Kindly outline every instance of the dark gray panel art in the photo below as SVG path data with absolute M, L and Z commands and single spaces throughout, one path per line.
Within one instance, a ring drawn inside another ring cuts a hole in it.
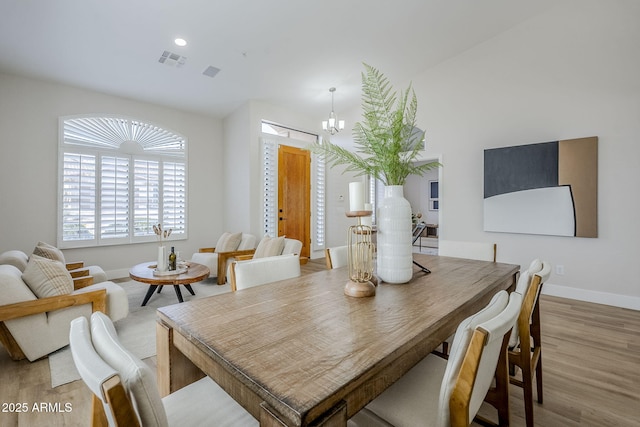
M 492 149 L 484 150 L 484 198 L 506 193 L 539 188 L 558 186 L 558 141 Z

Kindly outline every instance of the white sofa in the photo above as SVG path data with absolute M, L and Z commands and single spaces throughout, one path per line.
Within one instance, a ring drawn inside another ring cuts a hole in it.
M 73 290 L 70 294 L 38 298 L 23 279 L 23 272 L 14 265 L 5 264 L 0 266 L 0 340 L 15 361 L 25 357 L 31 361 L 36 360 L 69 344 L 70 321 L 79 316 L 89 317 L 97 304 L 104 303 L 106 313 L 114 321 L 124 318 L 129 314 L 128 298 L 125 291 L 115 283 L 106 281 Z

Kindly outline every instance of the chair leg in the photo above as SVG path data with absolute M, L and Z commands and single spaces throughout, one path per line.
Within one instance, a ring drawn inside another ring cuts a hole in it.
M 107 427 L 109 426 L 102 402 L 96 395 L 92 393 L 92 408 L 91 423 L 91 427 Z
M 0 322 L 0 341 L 7 351 L 12 359 L 12 360 L 17 361 L 25 359 L 26 357 L 21 349 L 4 323 L 5 322 Z
M 542 360 L 541 338 L 540 313 L 539 304 L 536 304 L 532 313 L 531 334 L 535 348 L 536 360 L 536 381 L 538 402 L 543 404 Z
M 537 396 L 538 400 L 537 398 L 538 403 L 542 404 L 543 402 L 543 391 L 542 368 L 542 356 L 541 352 L 540 352 L 536 368 L 536 376 Z
M 533 378 L 530 368 L 523 367 L 522 372 L 523 379 L 522 386 L 524 393 L 525 414 L 526 418 L 526 427 L 534 427 L 533 418 L 533 387 L 532 382 Z

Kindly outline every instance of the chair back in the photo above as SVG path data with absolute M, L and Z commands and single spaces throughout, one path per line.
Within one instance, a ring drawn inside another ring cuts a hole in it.
M 445 240 L 440 239 L 438 243 L 438 254 L 442 256 L 446 256 L 487 261 L 496 262 L 497 245 L 494 243 L 457 241 Z
M 297 255 L 299 257 L 303 246 L 302 242 L 296 239 L 284 238 L 284 245 L 283 249 L 281 253 L 282 255 L 293 254 Z
M 125 348 L 120 342 L 113 323 L 107 316 L 100 312 L 94 312 L 91 317 L 91 339 L 96 352 L 110 366 L 117 371 L 129 395 L 133 401 L 142 426 L 168 426 L 167 415 L 159 393 L 155 374 L 148 365 Z
M 0 254 L 0 265 L 4 265 L 7 264 L 12 265 L 19 269 L 22 273 L 26 269 L 28 262 L 28 258 L 27 254 L 21 251 L 17 250 L 10 250 Z
M 117 371 L 104 361 L 96 351 L 92 343 L 92 337 L 86 317 L 79 317 L 71 321 L 69 339 L 72 356 L 76 367 L 82 379 L 93 394 L 93 404 L 92 425 L 104 425 L 106 421 L 112 426 L 141 426 L 132 403 Z
M 348 246 L 347 245 L 343 246 L 339 246 L 325 249 L 325 258 L 327 269 L 339 268 L 348 265 Z
M 523 298 L 522 308 L 519 316 L 515 324 L 510 338 L 509 347 L 513 348 L 517 347 L 522 336 L 526 335 L 526 348 L 530 348 L 529 326 L 534 310 L 538 304 L 539 296 L 542 290 L 543 285 L 549 277 L 551 272 L 551 266 L 548 262 L 535 259 L 530 263 L 529 268 L 521 273 L 517 283 L 515 292 L 519 293 Z
M 461 323 L 456 333 L 442 383 L 440 398 L 439 425 L 468 426 L 476 415 L 496 375 L 496 370 L 500 362 L 507 370 L 507 357 L 506 353 L 510 330 L 520 310 L 522 298 L 519 294 L 513 293 L 507 297 L 508 301 L 505 306 L 506 291 L 500 291 L 485 309 Z M 508 395 L 506 391 L 507 383 L 503 384 L 506 399 Z
M 243 233 L 242 232 L 241 241 L 237 249 L 238 251 L 243 250 L 255 249 L 257 245 L 257 239 L 255 235 L 247 233 Z
M 231 266 L 230 278 L 232 291 L 238 290 L 286 279 L 300 276 L 301 272 L 299 258 L 299 254 L 288 254 L 241 261 L 236 261 Z

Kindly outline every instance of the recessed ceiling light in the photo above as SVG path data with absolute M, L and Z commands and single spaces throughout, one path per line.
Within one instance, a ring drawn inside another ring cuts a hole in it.
M 174 43 L 178 46 L 183 47 L 187 45 L 187 41 L 184 39 L 180 38 L 176 38 L 174 41 Z

